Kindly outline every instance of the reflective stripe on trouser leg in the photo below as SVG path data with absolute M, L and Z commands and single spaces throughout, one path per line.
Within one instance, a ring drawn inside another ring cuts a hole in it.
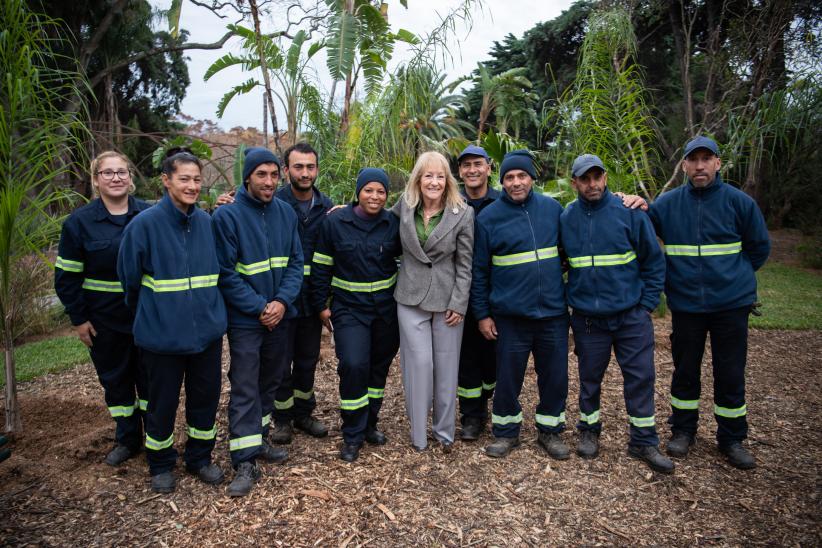
M 293 413 L 295 417 L 310 416 L 316 407 L 316 399 L 314 391 L 314 384 L 316 368 L 320 353 L 322 324 L 316 316 L 312 315 L 294 320 L 293 351 L 291 370 L 291 378 L 293 387 L 294 403 Z
M 265 334 L 261 350 L 261 363 L 266 365 L 261 369 L 259 385 L 261 404 L 261 411 L 264 416 L 270 414 L 273 422 L 286 422 L 290 420 L 294 403 L 294 399 L 291 393 L 290 361 L 293 345 L 293 334 L 296 322 L 292 319 L 283 319 L 276 328 Z M 268 435 L 269 427 L 265 426 L 262 431 L 264 436 Z
M 745 397 L 745 371 L 746 365 L 749 307 L 735 309 L 711 314 L 710 323 L 714 386 L 714 414 L 717 424 L 717 442 L 721 446 L 742 441 L 747 438 L 748 427 L 747 422 L 747 407 Z
M 698 422 L 701 387 L 701 364 L 703 357 L 708 327 L 707 314 L 695 314 L 672 311 L 671 351 L 674 369 L 671 382 L 671 414 L 668 420 L 672 430 L 692 436 L 696 435 Z
M 113 331 L 103 326 L 98 326 L 93 346 L 88 349 L 98 377 L 104 391 L 104 396 L 109 413 L 115 423 L 115 440 L 135 451 L 143 444 L 143 423 L 139 397 L 145 397 L 145 375 L 139 356 L 139 350 L 134 344 L 132 335 Z
M 543 432 L 559 433 L 565 429 L 565 410 L 568 388 L 568 366 L 567 362 L 568 346 L 569 316 L 565 314 L 559 317 L 539 320 L 535 320 L 534 331 L 534 363 L 537 376 L 539 399 L 535 417 L 537 429 Z
M 235 468 L 242 462 L 253 461 L 260 448 L 262 441 L 263 419 L 259 382 L 261 370 L 261 350 L 265 331 L 259 329 L 229 328 L 228 333 L 230 356 L 230 364 L 228 375 L 230 386 L 230 397 L 228 406 L 229 432 L 229 448 L 232 464 Z M 259 437 L 259 443 L 254 442 Z
M 343 312 L 332 319 L 334 326 L 335 349 L 338 360 L 340 411 L 342 422 L 341 429 L 345 443 L 361 444 L 364 440 L 365 431 L 367 426 L 369 399 L 368 394 L 368 383 L 370 366 L 368 348 L 370 348 L 370 328 L 349 315 Z
M 580 416 L 577 425 L 578 430 L 587 430 L 599 433 L 603 427 L 600 418 L 600 402 L 602 382 L 611 357 L 612 339 L 611 334 L 606 330 L 601 329 L 594 325 L 589 326 L 584 315 L 574 312 L 570 320 L 575 342 L 574 352 L 577 357 L 579 382 L 579 402 Z
M 532 345 L 532 339 L 530 331 L 525 329 L 519 329 L 521 322 L 515 319 L 496 317 L 495 321 L 498 333 L 496 348 L 497 372 L 497 383 L 492 406 L 492 432 L 495 437 L 518 437 L 522 421 L 522 409 L 519 402 L 519 398 Z
M 388 320 L 377 318 L 371 323 L 371 363 L 368 386 L 369 402 L 367 423 L 369 427 L 376 427 L 378 420 L 378 416 L 384 400 L 384 391 L 390 366 L 399 349 L 399 331 L 396 314 L 388 315 Z
M 177 452 L 173 445 L 173 431 L 182 383 L 186 368 L 187 356 L 157 354 L 143 349 L 142 358 L 149 379 L 148 388 L 149 405 L 145 418 L 146 440 L 145 438 L 146 455 L 150 474 L 153 475 L 172 470 L 176 464 Z
M 630 425 L 630 444 L 657 446 L 659 442 L 656 430 L 654 396 L 655 377 L 654 358 L 654 336 L 653 325 L 650 315 L 640 307 L 636 307 L 623 313 L 622 321 L 617 329 L 612 332 L 614 339 L 614 353 L 622 371 L 625 403 Z
M 477 322 L 473 314 L 467 313 L 465 319 L 461 345 L 458 378 L 458 388 L 459 410 L 463 425 L 467 416 L 484 422 L 487 418 L 488 412 L 488 400 L 492 397 L 496 379 L 496 342 L 485 339 L 479 331 Z
M 187 439 L 183 459 L 188 467 L 195 470 L 210 464 L 212 451 L 216 440 L 216 429 L 215 420 L 220 393 L 222 336 L 201 352 L 187 356 L 187 365 L 185 373 Z

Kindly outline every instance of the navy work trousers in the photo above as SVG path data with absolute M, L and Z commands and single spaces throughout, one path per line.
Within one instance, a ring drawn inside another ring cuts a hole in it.
M 539 398 L 535 418 L 537 429 L 542 432 L 559 433 L 565 429 L 565 409 L 568 386 L 567 356 L 569 319 L 567 313 L 557 317 L 542 319 L 533 319 L 499 316 L 494 318 L 498 334 L 497 347 L 497 382 L 493 401 L 492 428 L 494 437 L 519 437 L 522 420 L 522 409 L 519 402 L 519 397 L 524 381 L 529 355 L 533 354 L 538 387 Z
M 746 417 L 747 409 L 745 398 L 745 372 L 747 352 L 749 306 L 724 311 L 711 313 L 696 313 L 672 312 L 672 332 L 671 337 L 674 366 L 671 389 L 672 416 L 668 419 L 672 429 L 692 436 L 696 434 L 701 386 L 701 366 L 707 334 L 710 334 L 714 385 L 714 413 L 717 423 L 717 442 L 723 446 L 746 439 L 748 430 Z
M 577 426 L 579 430 L 601 431 L 600 408 L 601 385 L 610 360 L 612 347 L 623 376 L 624 398 L 630 426 L 630 445 L 659 445 L 655 424 L 654 389 L 655 378 L 654 357 L 654 337 L 653 324 L 649 312 L 639 305 L 623 312 L 609 317 L 594 317 L 575 312 L 571 319 L 579 371 L 580 387 L 579 394 L 580 420 Z
M 148 377 L 148 407 L 146 415 L 146 448 L 150 474 L 154 475 L 174 469 L 178 453 L 173 446 L 174 438 L 173 434 L 181 387 L 184 381 L 186 394 L 185 409 L 187 428 L 187 438 L 184 455 L 185 463 L 189 469 L 196 470 L 210 463 L 217 432 L 215 420 L 220 395 L 222 338 L 211 343 L 205 350 L 196 354 L 180 355 L 158 354 L 142 348 L 142 355 Z
M 288 362 L 288 346 L 292 320 L 282 320 L 271 332 L 264 327 L 254 328 L 229 328 L 228 335 L 231 362 L 228 376 L 230 384 L 229 419 L 229 448 L 232 464 L 235 468 L 242 462 L 254 462 L 269 428 L 278 381 L 284 377 Z
M 335 310 L 332 318 L 334 329 L 335 347 L 338 360 L 339 389 L 343 440 L 349 444 L 361 444 L 364 440 L 366 429 L 377 425 L 379 411 L 384 397 L 384 390 L 390 365 L 399 347 L 399 332 L 396 314 L 387 317 L 375 316 L 368 323 L 364 323 L 345 310 Z
M 487 418 L 487 402 L 493 396 L 496 380 L 496 342 L 487 340 L 480 332 L 476 318 L 469 312 L 466 316 L 462 339 L 458 376 L 458 392 L 461 421 L 464 425 L 466 418 L 480 419 L 483 423 Z
M 290 355 L 287 360 L 282 379 L 277 388 L 276 395 L 274 417 L 277 423 L 290 421 L 295 418 L 306 417 L 310 416 L 316 406 L 316 400 L 314 392 L 314 383 L 316 367 L 320 353 L 322 324 L 317 315 L 311 315 L 290 320 L 291 326 L 289 337 L 289 345 Z
M 139 449 L 143 442 L 143 419 L 147 404 L 147 396 L 145 372 L 140 359 L 140 350 L 135 346 L 132 334 L 119 332 L 109 329 L 102 325 L 95 325 L 96 334 L 93 338 L 89 352 L 99 380 L 104 390 L 104 398 L 109 411 L 115 422 L 115 438 L 117 443 L 125 446 L 134 451 Z

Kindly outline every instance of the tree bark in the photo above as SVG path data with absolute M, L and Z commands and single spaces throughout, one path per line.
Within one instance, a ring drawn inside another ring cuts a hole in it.
M 349 127 L 350 107 L 353 88 L 352 75 L 353 69 L 348 72 L 346 76 L 345 92 L 343 108 L 341 115 L 340 132 L 342 134 L 346 133 Z M 344 10 L 349 13 L 353 14 L 354 10 L 354 0 L 345 0 Z
M 262 44 L 259 14 L 257 4 L 257 0 L 249 0 L 249 6 L 251 11 L 254 24 L 259 60 L 264 82 L 266 99 L 272 125 L 272 134 L 277 152 L 281 155 L 282 153 L 279 137 L 279 132 L 277 118 L 275 108 L 273 101 L 273 95 L 269 72 Z
M 683 112 L 685 119 L 685 126 L 686 134 L 690 137 L 695 135 L 693 93 L 690 72 L 691 25 L 686 26 L 685 13 L 685 0 L 674 0 L 669 3 L 669 14 L 677 59 L 680 71 L 680 75 L 683 92 Z
M 4 333 L 6 386 L 5 387 L 5 432 L 18 432 L 22 430 L 22 423 L 21 414 L 17 397 L 13 343 L 13 339 L 10 332 Z M 6 331 L 9 331 L 8 325 Z

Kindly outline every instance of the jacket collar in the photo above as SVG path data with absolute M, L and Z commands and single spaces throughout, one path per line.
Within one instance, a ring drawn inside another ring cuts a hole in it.
M 293 207 L 300 201 L 295 197 L 290 183 L 286 183 L 277 191 L 277 196 L 288 203 Z M 314 194 L 314 204 L 312 210 L 321 206 L 324 211 L 326 208 L 325 204 L 326 198 L 320 190 L 314 185 L 311 186 Z
M 236 201 L 241 204 L 256 209 L 266 209 L 272 202 L 263 202 L 250 194 L 247 189 L 245 184 L 239 186 L 236 196 Z
M 609 202 L 613 196 L 610 192 L 607 186 L 606 186 L 601 199 L 596 201 L 592 201 L 586 200 L 583 196 L 579 195 L 577 199 L 580 204 L 584 209 L 591 210 L 598 210 L 605 206 Z
M 488 184 L 487 187 L 487 191 L 485 195 L 482 199 L 483 203 L 496 200 L 500 197 L 501 192 Z M 460 191 L 460 193 L 466 201 L 470 201 L 471 199 L 468 195 L 463 187 Z
M 341 215 L 341 221 L 353 225 L 370 232 L 371 229 L 381 224 L 389 222 L 389 216 L 394 215 L 384 208 L 380 212 L 374 221 L 367 221 L 359 218 L 354 211 L 355 203 L 352 202 L 344 208 L 332 214 L 333 215 Z
M 164 192 L 163 198 L 156 204 L 163 209 L 173 220 L 180 224 L 185 224 L 189 223 L 197 209 L 195 205 L 190 206 L 188 213 L 181 212 L 173 203 L 167 192 Z
M 500 197 L 499 199 L 511 205 L 518 206 L 526 206 L 532 201 L 534 194 L 533 187 L 529 192 L 526 198 L 523 202 L 516 202 L 511 199 L 507 192 L 503 191 L 500 193 Z
M 103 221 L 108 219 L 111 215 L 100 197 L 97 197 L 94 202 L 94 217 L 95 221 Z M 132 217 L 137 214 L 136 207 L 136 202 L 134 196 L 128 195 L 128 209 L 126 215 L 128 218 Z
M 706 196 L 711 195 L 716 192 L 719 187 L 723 185 L 723 181 L 720 174 L 717 173 L 714 181 L 705 187 L 695 187 L 689 177 L 687 184 L 689 193 L 699 196 Z

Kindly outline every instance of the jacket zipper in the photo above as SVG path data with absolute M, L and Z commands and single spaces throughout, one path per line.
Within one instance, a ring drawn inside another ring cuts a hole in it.
M 588 236 L 589 248 L 592 262 L 591 265 L 593 281 L 592 285 L 594 293 L 594 311 L 598 312 L 599 310 L 597 268 L 594 261 L 593 231 L 593 215 L 591 211 L 588 211 L 587 214 L 589 222 L 588 225 Z
M 539 261 L 537 244 L 534 230 L 530 220 L 530 216 L 525 206 L 524 202 L 521 206 L 522 210 L 525 214 L 532 237 L 533 246 L 535 255 L 535 262 L 537 270 L 538 294 L 539 297 L 537 303 L 538 312 L 541 316 L 541 311 L 540 298 L 542 297 L 541 282 L 541 271 Z
M 191 231 L 191 222 L 190 218 L 186 218 L 186 227 L 183 233 L 184 255 L 186 267 L 186 273 L 189 285 L 187 292 L 189 303 L 189 309 L 191 313 L 194 337 L 197 338 L 198 329 L 197 325 L 196 314 L 194 314 L 193 289 L 191 286 L 191 268 L 188 244 L 188 235 Z

